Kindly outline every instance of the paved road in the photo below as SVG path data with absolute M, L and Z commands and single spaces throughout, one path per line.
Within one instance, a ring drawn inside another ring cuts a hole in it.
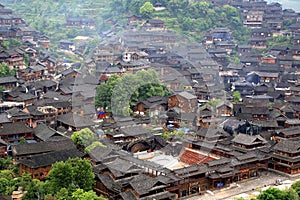
M 219 190 L 217 190 L 213 191 L 214 195 L 208 194 L 208 193 L 204 195 L 200 196 L 195 196 L 188 199 L 189 200 L 233 200 L 237 195 L 247 193 L 245 194 L 250 194 L 257 191 L 258 188 L 262 188 L 262 189 L 266 188 L 270 186 L 274 186 L 276 179 L 280 179 L 284 181 L 287 180 L 291 180 L 293 181 L 297 179 L 292 180 L 287 177 L 273 173 L 274 172 L 269 172 L 268 174 L 264 173 L 259 177 L 254 179 L 246 180 L 242 182 L 238 182 L 238 186 L 236 186 L 232 188 L 226 188 Z M 287 185 L 288 188 L 291 185 Z

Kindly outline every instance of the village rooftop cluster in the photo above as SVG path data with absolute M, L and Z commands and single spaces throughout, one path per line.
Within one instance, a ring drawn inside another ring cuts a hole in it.
M 82 63 L 64 63 L 47 51 L 39 52 L 38 47 L 49 49 L 51 45 L 48 37 L 30 29 L 22 18 L 13 14 L 11 10 L 0 5 L 0 30 L 1 42 L 11 38 L 22 39 L 22 45 L 13 49 L 0 51 L 0 62 L 8 63 L 9 67 L 16 70 L 16 77 L 0 77 L 0 86 L 5 88 L 0 105 L 0 156 L 4 157 L 11 156 L 20 167 L 20 173 L 27 172 L 34 178 L 44 180 L 55 162 L 77 157 L 89 159 L 93 165 L 93 170 L 96 176 L 95 192 L 108 198 L 128 200 L 137 199 L 174 199 L 227 187 L 236 182 L 260 176 L 264 173 L 271 171 L 293 177 L 300 174 L 300 87 L 299 83 L 300 51 L 300 14 L 290 9 L 283 9 L 280 4 L 257 0 L 242 1 L 214 0 L 215 6 L 229 4 L 239 9 L 244 15 L 244 26 L 252 28 L 251 37 L 246 44 L 238 44 L 232 35 L 232 30 L 222 27 L 209 30 L 201 43 L 189 42 L 188 38 L 166 29 L 163 20 L 147 20 L 135 15 L 128 17 L 128 23 L 121 35 L 115 31 L 120 28 L 117 23 L 112 30 L 101 33 L 103 40 Z M 155 96 L 139 102 L 133 107 L 131 116 L 117 118 L 104 109 L 95 108 L 94 102 L 96 88 L 107 81 L 113 75 L 121 75 L 154 68 L 162 82 L 172 93 L 168 96 Z M 92 130 L 103 145 L 86 152 L 77 148 L 70 138 L 73 133 L 86 128 Z M 60 50 L 82 55 L 83 48 L 68 40 L 62 40 L 60 44 Z M 66 22 L 66 26 L 94 28 L 94 22 L 89 19 L 72 18 Z M 286 46 L 268 46 L 268 41 L 277 36 L 287 36 L 289 40 Z M 29 66 L 25 65 L 25 54 L 30 56 Z M 233 52 L 240 62 L 235 62 L 231 59 Z M 182 136 L 172 134 L 174 131 L 182 133 Z M 290 20 L 291 24 L 285 25 L 285 20 Z M 168 140 L 162 136 L 169 133 Z M 25 144 L 19 143 L 23 139 L 27 140 Z M 263 55 L 260 50 L 269 50 Z

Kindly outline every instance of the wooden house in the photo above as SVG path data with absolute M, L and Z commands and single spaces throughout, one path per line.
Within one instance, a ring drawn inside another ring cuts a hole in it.
M 275 137 L 282 140 L 286 140 L 292 138 L 299 138 L 300 136 L 300 127 L 288 127 L 290 128 L 281 129 L 276 131 Z
M 11 9 L 3 7 L 3 8 L 0 9 L 0 15 L 8 15 L 13 13 L 13 11 Z
M 34 136 L 36 141 L 40 142 L 53 141 L 58 140 L 58 141 L 66 139 L 64 138 L 66 137 L 60 134 L 54 129 L 53 129 L 45 124 L 46 123 L 38 123 L 36 127 L 34 129 Z
M 277 72 L 251 72 L 247 74 L 246 79 L 248 82 L 257 84 L 258 83 L 263 83 L 278 82 L 279 78 L 279 73 Z
M 34 104 L 37 100 L 37 97 L 35 95 L 28 93 L 20 92 L 16 91 L 13 91 L 9 92 L 4 92 L 3 97 L 3 98 L 5 101 L 16 102 L 24 103 L 26 105 L 30 105 Z
M 268 157 L 256 151 L 253 151 L 246 154 L 238 154 L 230 159 L 226 158 L 222 158 L 217 160 L 211 161 L 206 164 L 209 168 L 216 169 L 208 173 L 207 177 L 209 181 L 210 187 L 212 189 L 220 189 L 229 186 L 231 183 L 240 181 L 255 177 L 258 177 L 261 173 L 267 169 Z
M 298 45 L 296 46 L 292 46 L 289 51 L 289 54 L 295 58 L 295 59 L 299 59 L 300 57 L 300 46 Z
M 157 97 L 154 97 L 148 98 L 143 101 L 139 102 L 134 110 L 136 113 L 136 111 L 140 113 L 141 114 L 142 112 L 145 116 L 148 112 L 150 117 L 157 116 L 158 116 L 160 111 L 166 111 L 167 109 L 167 103 L 168 105 L 167 99 L 169 98 L 165 97 L 155 96 Z
M 261 62 L 265 63 L 274 64 L 276 63 L 277 59 L 275 56 L 271 55 L 269 55 L 262 57 L 262 58 Z
M 120 129 L 106 134 L 106 137 L 114 143 L 119 144 L 124 144 L 134 140 L 146 138 L 150 137 L 153 135 L 149 131 L 141 126 L 129 126 L 131 127 L 118 128 Z
M 197 97 L 190 93 L 185 91 L 178 93 L 170 96 L 168 99 L 168 109 L 170 109 L 174 107 L 177 107 L 188 113 L 188 112 L 192 113 L 193 112 L 195 113 L 197 109 L 198 106 Z
M 263 37 L 252 37 L 254 38 L 250 38 L 248 41 L 248 44 L 251 45 L 252 48 L 259 49 L 265 49 L 267 46 L 267 40 Z
M 23 58 L 24 54 L 25 53 L 21 53 L 18 49 L 13 49 L 9 50 L 2 50 L 0 53 L 0 62 L 4 62 L 8 64 L 11 69 L 24 69 L 25 67 L 24 56 Z
M 271 154 L 271 158 L 269 166 L 271 169 L 285 173 L 290 175 L 297 174 L 300 172 L 299 161 L 300 163 L 299 157 L 300 153 L 299 148 L 300 150 L 299 142 L 296 140 L 283 140 L 278 143 L 273 147 L 274 151 L 275 152 Z
M 213 41 L 231 41 L 232 37 L 232 31 L 230 29 L 226 28 L 215 28 L 210 31 L 212 36 Z
M 251 119 L 256 120 L 265 120 L 269 119 L 269 112 L 270 114 L 269 107 L 270 101 L 274 98 L 269 96 L 263 95 L 258 95 L 256 96 L 245 96 L 247 97 L 243 99 L 243 104 L 234 104 L 234 115 L 242 119 L 247 119 L 247 120 Z
M 208 128 L 202 127 L 198 129 L 196 133 L 196 138 L 202 141 L 211 142 L 216 142 L 221 141 L 225 139 L 226 139 L 229 134 L 224 131 L 223 129 L 216 127 L 210 127 Z
M 263 20 L 263 16 L 264 12 L 262 11 L 254 10 L 250 10 L 246 15 L 246 17 L 244 21 L 244 25 L 249 27 L 252 28 L 258 28 L 262 27 Z
M 57 126 L 61 126 L 65 128 L 67 129 L 65 130 L 80 130 L 84 128 L 93 126 L 94 124 L 94 122 L 90 119 L 86 117 L 82 117 L 72 113 L 66 113 L 68 114 L 60 115 L 57 118 Z
M 119 62 L 121 58 L 121 53 L 117 51 L 112 48 L 105 48 L 99 49 L 101 48 L 97 48 L 94 50 L 94 54 L 93 56 L 95 61 L 104 61 L 108 62 L 112 64 L 115 64 Z
M 266 37 L 264 38 L 272 37 L 272 33 L 271 30 L 270 30 L 267 28 L 259 28 L 257 29 L 253 29 L 251 35 L 253 37 Z
M 114 74 L 117 75 L 121 75 L 122 73 L 122 72 L 118 67 L 112 66 L 109 62 L 105 61 L 99 61 L 94 64 L 96 64 L 95 68 L 95 76 L 100 78 L 98 80 L 106 82 L 109 78 L 110 76 Z
M 16 37 L 16 32 L 14 30 L 7 26 L 0 26 L 0 35 L 3 39 L 14 38 Z M 0 19 L 0 24 L 1 22 L 1 17 Z
M 31 120 L 32 122 L 31 118 L 32 118 L 29 114 L 25 112 L 22 109 L 15 107 L 5 111 L 5 113 L 6 113 L 9 120 L 13 123 L 19 122 L 23 122 L 28 124 L 31 125 Z
M 283 16 L 282 14 L 283 20 L 287 20 L 288 19 L 294 21 L 296 21 L 298 16 L 299 16 L 297 12 L 296 14 L 296 11 L 292 9 L 283 9 Z
M 249 45 L 237 45 L 236 48 L 237 52 L 241 54 L 245 53 L 249 53 L 251 51 L 252 47 Z
M 266 23 L 268 28 L 272 30 L 273 31 L 278 31 L 278 32 L 283 29 L 283 21 L 281 20 L 277 20 L 275 21 L 269 21 Z
M 0 77 L 0 86 L 4 87 L 6 90 L 10 90 L 16 87 L 18 83 L 18 80 L 13 76 L 10 76 L 6 77 Z
M 109 162 L 94 167 L 94 171 L 96 172 L 96 183 L 94 189 L 97 194 L 101 194 L 105 196 L 114 196 L 115 199 L 125 199 L 129 198 L 133 200 L 138 199 L 162 199 L 169 200 L 174 199 L 176 195 L 168 191 L 168 186 L 173 186 L 173 182 L 180 180 L 178 179 L 171 178 L 166 182 L 161 180 L 160 172 L 153 176 L 148 176 L 148 173 L 152 170 L 153 166 L 151 167 L 147 162 L 143 162 L 137 161 L 137 159 L 115 158 Z M 127 180 L 128 184 L 120 184 L 120 183 Z M 154 171 L 160 171 L 159 167 L 156 165 L 159 168 Z M 141 173 L 143 170 L 145 173 Z
M 42 141 L 34 143 L 26 143 L 22 144 L 12 145 L 11 146 L 9 153 L 12 157 L 16 160 L 26 159 L 26 157 L 34 155 L 40 155 L 46 153 L 65 150 L 76 149 L 76 147 L 74 143 L 73 143 L 71 139 L 65 137 L 59 138 L 55 137 L 48 141 Z
M 128 25 L 129 24 L 137 22 L 143 22 L 143 20 L 144 20 L 142 16 L 136 15 L 132 15 L 128 17 L 127 16 L 128 21 Z
M 38 42 L 37 40 L 38 45 L 46 49 L 49 49 L 50 47 L 50 41 L 49 37 L 45 35 L 41 35 L 40 37 L 39 35 Z
M 19 166 L 19 173 L 21 174 L 25 173 L 30 174 L 33 178 L 41 180 L 45 180 L 53 164 L 60 161 L 66 161 L 71 158 L 81 158 L 85 155 L 84 154 L 75 148 L 76 149 L 72 149 L 59 151 L 48 152 L 43 154 L 32 155 L 28 156 L 24 159 L 22 159 L 18 160 Z
M 272 46 L 270 49 L 270 53 L 276 55 L 278 55 L 276 56 L 282 58 L 282 56 L 286 56 L 288 52 L 288 47 L 284 46 Z
M 267 141 L 259 135 L 251 136 L 253 135 L 243 134 L 239 133 L 241 134 L 236 135 L 232 140 L 234 150 L 235 149 L 238 151 L 242 152 L 246 152 L 250 150 L 253 150 L 259 148 L 266 147 Z
M 289 31 L 293 34 L 295 35 L 300 33 L 300 22 L 297 22 L 289 26 Z
M 219 103 L 216 106 L 216 116 L 225 117 L 223 116 L 228 117 L 233 115 L 233 104 L 231 102 L 227 101 L 223 101 Z
M 179 177 L 179 180 L 186 180 L 186 182 L 177 185 L 175 181 L 175 183 L 173 187 L 169 187 L 167 190 L 175 193 L 177 198 L 182 198 L 189 195 L 196 194 L 202 194 L 209 188 L 209 184 L 205 174 L 209 171 L 208 167 L 204 165 L 202 166 L 193 165 L 180 169 L 174 170 L 176 177 Z M 189 178 L 191 179 L 187 179 L 187 176 L 191 177 Z M 193 175 L 188 175 L 188 174 L 192 174 Z
M 152 20 L 150 19 L 145 22 L 145 26 L 148 28 L 155 28 L 164 29 L 165 26 L 163 21 L 161 20 Z
M 48 74 L 47 74 L 48 76 L 53 75 L 56 73 L 56 69 L 58 62 L 57 58 L 53 56 L 49 55 L 47 55 L 45 56 L 38 61 L 40 61 L 39 63 L 44 66 L 46 67 Z
M 296 45 L 294 46 L 298 45 L 299 47 L 300 43 L 300 35 L 298 34 L 294 36 L 293 36 L 291 40 L 291 43 L 293 46 Z
M 46 69 L 44 67 L 40 66 L 32 66 L 25 69 L 19 70 L 17 72 L 17 78 L 24 80 L 26 82 L 31 82 L 42 79 L 45 71 Z
M 23 122 L 18 122 L 14 123 L 6 123 L 1 125 L 0 134 L 1 139 L 8 143 L 18 143 L 22 137 L 29 140 L 34 139 L 33 132 L 32 128 L 30 128 Z
M 60 49 L 70 51 L 74 51 L 75 49 L 75 47 L 74 42 L 67 40 L 61 40 L 60 39 L 59 44 Z
M 23 40 L 25 38 L 31 37 L 33 41 L 34 40 L 37 40 L 38 34 L 39 33 L 35 30 L 30 28 L 31 27 L 25 26 L 18 26 L 16 29 L 16 34 L 18 39 Z
M 198 121 L 197 125 L 201 127 L 210 127 L 208 126 L 212 125 L 213 119 L 214 119 L 216 115 L 215 114 L 215 109 L 214 107 L 209 105 L 210 104 L 206 104 L 198 108 L 197 123 Z
M 71 68 L 69 68 L 67 69 L 62 72 L 61 73 L 64 79 L 65 78 L 75 78 L 81 76 L 81 72 L 78 71 L 78 70 Z
M 86 17 L 68 17 L 66 20 L 66 26 L 69 27 L 83 27 L 81 28 L 88 27 L 92 28 L 96 25 L 95 24 L 94 20 Z

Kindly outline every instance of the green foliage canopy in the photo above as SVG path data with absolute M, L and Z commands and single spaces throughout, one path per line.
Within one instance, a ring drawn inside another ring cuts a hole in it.
M 78 189 L 72 193 L 72 198 L 75 200 L 88 200 L 86 199 L 91 200 L 103 200 L 106 198 L 100 197 L 98 197 L 95 192 L 91 190 L 86 192 L 85 191 L 81 189 Z
M 85 128 L 81 130 L 73 133 L 71 137 L 72 141 L 77 145 L 84 147 L 86 147 L 90 145 L 95 141 L 97 141 L 97 139 L 96 134 L 92 132 L 89 128 Z
M 297 193 L 300 198 L 300 181 L 297 181 L 293 183 L 291 187 L 293 189 L 297 192 Z
M 3 61 L 0 65 L 0 77 L 14 76 L 16 72 L 15 70 L 10 68 L 8 64 L 4 62 Z
M 257 198 L 257 200 L 278 200 L 280 199 L 285 200 L 283 199 L 290 200 L 297 200 L 298 198 L 298 196 L 294 189 L 290 189 L 284 190 L 280 190 L 277 188 L 269 188 L 261 193 Z
M 104 107 L 106 111 L 110 111 L 117 115 L 128 116 L 131 107 L 136 105 L 140 101 L 144 100 L 147 98 L 155 96 L 166 96 L 170 94 L 169 90 L 161 83 L 156 72 L 153 70 L 142 70 L 144 71 L 139 71 L 135 74 L 126 74 L 121 77 L 111 76 L 107 82 L 99 86 L 96 91 L 95 104 L 97 108 Z
M 236 103 L 240 101 L 241 97 L 241 95 L 239 91 L 234 91 L 233 96 L 235 104 Z
M 92 170 L 92 166 L 88 160 L 77 158 L 74 159 L 70 159 L 65 162 L 58 162 L 53 165 L 47 177 L 46 186 L 48 189 L 48 193 L 53 195 L 59 192 L 62 192 L 60 188 L 65 188 L 71 193 L 80 187 L 83 191 L 87 191 L 91 190 L 94 183 L 94 178 L 95 176 Z
M 146 2 L 141 6 L 139 11 L 141 15 L 147 18 L 150 18 L 152 13 L 154 12 L 154 7 L 152 3 L 150 2 Z

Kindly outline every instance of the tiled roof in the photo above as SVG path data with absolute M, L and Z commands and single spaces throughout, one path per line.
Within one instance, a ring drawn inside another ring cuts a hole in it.
M 1 128 L 0 129 L 0 136 L 4 134 L 8 134 L 12 135 L 13 134 L 28 133 L 33 132 L 33 129 L 29 127 L 23 122 L 17 122 L 15 123 L 8 123 L 2 124 Z
M 243 134 L 240 134 L 236 135 L 232 141 L 233 142 L 240 144 L 249 145 L 262 144 L 266 144 L 267 142 L 266 140 L 259 135 L 251 136 L 252 135 Z
M 83 153 L 76 149 L 69 149 L 67 150 L 57 151 L 41 154 L 30 156 L 25 159 L 22 159 L 18 161 L 18 162 L 23 164 L 31 168 L 36 168 L 41 167 L 50 166 L 56 162 L 61 161 L 65 161 L 71 158 L 83 157 L 84 155 Z
M 94 122 L 93 122 L 88 118 L 83 117 L 76 115 L 72 113 L 68 113 L 68 114 L 58 116 L 58 118 L 57 120 L 65 124 L 73 127 L 77 127 L 77 128 L 93 126 L 94 124 Z
M 193 151 L 188 150 L 184 150 L 186 151 L 181 155 L 180 160 L 180 161 L 190 165 L 197 164 L 202 164 L 210 161 L 215 160 L 215 159 L 209 156 L 204 155 L 197 153 Z
M 13 155 L 20 156 L 26 155 L 30 155 L 46 153 L 55 151 L 71 149 L 75 149 L 76 147 L 73 142 L 69 139 L 64 139 L 66 140 L 56 141 L 47 142 L 29 143 L 16 145 L 12 146 Z
M 13 76 L 9 76 L 7 77 L 0 77 L 0 84 L 11 83 L 16 83 L 18 80 Z
M 300 145 L 299 141 L 291 140 L 284 140 L 280 142 L 274 146 L 274 150 L 276 150 L 288 153 L 299 153 L 300 151 Z
M 46 141 L 51 137 L 55 135 L 60 135 L 58 132 L 44 124 L 40 124 L 35 128 L 34 129 L 34 135 L 38 138 L 43 141 Z M 63 137 L 62 134 L 61 137 Z
M 198 98 L 194 95 L 188 92 L 184 91 L 177 94 L 189 100 Z

